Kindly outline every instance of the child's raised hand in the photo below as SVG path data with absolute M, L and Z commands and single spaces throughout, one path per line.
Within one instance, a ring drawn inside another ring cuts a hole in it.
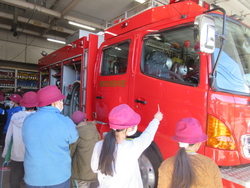
M 163 115 L 159 110 L 154 116 L 154 118 L 159 120 L 160 122 L 163 118 Z

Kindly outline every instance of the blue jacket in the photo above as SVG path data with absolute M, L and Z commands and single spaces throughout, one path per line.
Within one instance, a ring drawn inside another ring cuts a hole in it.
M 25 175 L 24 179 L 27 184 L 33 186 L 49 186 L 59 184 L 64 182 L 70 178 L 71 174 L 71 159 L 70 154 L 69 145 L 75 142 L 78 138 L 78 132 L 75 125 L 72 120 L 68 117 L 62 115 L 58 109 L 52 106 L 46 106 L 40 108 L 37 112 L 28 116 L 25 120 L 23 125 L 22 134 L 24 144 L 26 149 L 25 154 L 24 161 Z
M 22 111 L 22 107 L 20 106 L 16 106 L 18 107 L 14 107 L 10 109 L 6 110 L 7 114 L 7 117 L 6 124 L 5 124 L 3 133 L 5 133 L 6 135 L 10 122 L 11 118 L 13 114 L 18 112 L 21 111 Z M 3 109 L 0 109 L 0 113 L 1 113 Z

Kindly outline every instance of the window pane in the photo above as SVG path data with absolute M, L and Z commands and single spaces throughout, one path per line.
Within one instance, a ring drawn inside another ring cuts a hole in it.
M 144 74 L 161 79 L 171 81 L 184 83 L 188 83 L 196 86 L 199 82 L 199 56 L 194 50 L 194 31 L 193 26 L 186 27 L 180 28 L 146 35 L 144 38 L 144 49 L 142 55 L 141 69 Z
M 249 28 L 245 26 L 233 21 L 227 20 L 226 24 L 226 39 L 224 45 L 223 51 L 221 53 L 220 58 L 218 64 L 216 68 L 216 83 L 217 89 L 233 93 L 237 92 L 246 93 L 250 93 L 250 55 L 249 40 L 250 32 Z M 216 29 L 217 29 L 216 33 L 222 33 L 223 22 L 222 17 L 215 17 Z M 216 37 L 216 46 L 215 51 L 213 55 L 214 63 L 217 58 L 221 45 L 221 39 L 218 37 Z
M 101 75 L 115 75 L 122 74 L 126 73 L 127 68 L 128 56 L 129 46 L 129 42 L 123 42 L 125 43 L 121 43 L 110 46 L 109 47 L 104 49 L 103 52 L 103 59 L 102 64 Z

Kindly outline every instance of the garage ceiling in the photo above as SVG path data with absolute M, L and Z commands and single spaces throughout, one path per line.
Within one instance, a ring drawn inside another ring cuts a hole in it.
M 14 37 L 18 37 L 24 33 L 27 33 L 32 35 L 52 38 L 60 40 L 63 40 L 78 31 L 79 27 L 68 24 L 68 21 L 72 21 L 96 28 L 95 33 L 104 30 L 110 21 L 117 17 L 117 19 L 128 10 L 136 10 L 141 4 L 133 0 L 58 0 L 0 0 L 0 28 L 12 30 Z M 214 4 L 223 8 L 226 10 L 227 14 L 241 20 L 250 26 L 250 0 L 206 0 L 207 3 Z M 154 2 L 159 5 L 162 4 L 168 4 L 170 0 L 161 0 L 160 4 L 159 0 Z M 143 7 L 151 5 L 151 1 L 144 4 Z

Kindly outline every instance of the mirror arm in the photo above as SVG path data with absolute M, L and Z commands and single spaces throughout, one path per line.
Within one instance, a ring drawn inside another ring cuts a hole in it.
M 220 10 L 223 14 L 223 25 L 222 34 L 217 36 L 221 39 L 221 45 L 220 50 L 217 57 L 215 64 L 213 68 L 212 74 L 210 74 L 211 83 L 211 87 L 213 88 L 215 83 L 215 74 L 216 68 L 218 64 L 221 53 L 224 47 L 225 42 L 226 38 L 226 12 L 223 8 L 219 7 L 203 12 L 205 14 L 209 12 L 216 11 L 216 10 Z

